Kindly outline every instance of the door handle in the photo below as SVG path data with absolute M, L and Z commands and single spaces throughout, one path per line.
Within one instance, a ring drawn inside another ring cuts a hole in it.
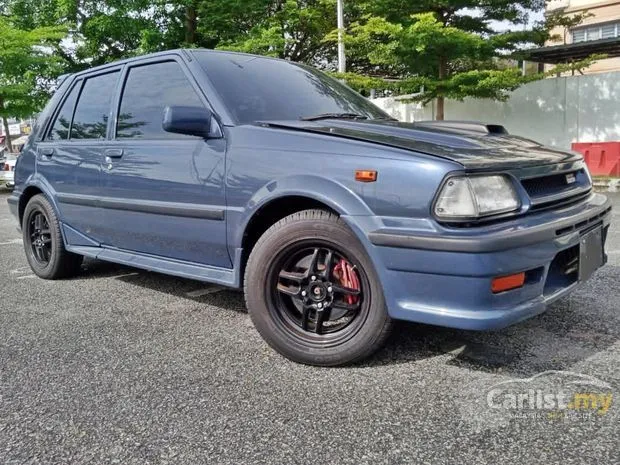
M 104 153 L 107 158 L 116 159 L 120 158 L 122 157 L 124 153 L 123 149 L 106 149 Z
M 39 148 L 39 154 L 44 156 L 49 157 L 53 156 L 55 152 L 54 148 L 48 147 L 42 147 L 44 148 Z

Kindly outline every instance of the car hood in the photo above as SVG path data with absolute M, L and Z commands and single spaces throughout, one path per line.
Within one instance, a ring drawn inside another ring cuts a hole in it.
M 430 128 L 417 126 L 416 123 L 404 123 L 393 121 L 354 121 L 332 119 L 319 121 L 270 121 L 259 123 L 266 126 L 317 133 L 338 137 L 364 141 L 444 158 L 461 164 L 467 169 L 475 170 L 520 168 L 577 161 L 582 158 L 580 154 L 545 147 L 531 140 L 507 134 L 492 134 L 471 130 L 462 130 L 451 128 Z

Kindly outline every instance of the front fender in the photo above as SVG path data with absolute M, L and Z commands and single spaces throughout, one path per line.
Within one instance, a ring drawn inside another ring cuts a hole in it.
M 371 216 L 373 212 L 360 196 L 348 187 L 333 180 L 328 179 L 313 175 L 294 175 L 289 177 L 282 178 L 269 182 L 257 191 L 248 202 L 245 208 L 229 210 L 229 221 L 237 227 L 231 228 L 233 233 L 229 243 L 235 248 L 241 247 L 244 232 L 252 219 L 260 210 L 271 202 L 286 197 L 296 196 L 305 197 L 323 203 L 338 213 L 343 216 Z

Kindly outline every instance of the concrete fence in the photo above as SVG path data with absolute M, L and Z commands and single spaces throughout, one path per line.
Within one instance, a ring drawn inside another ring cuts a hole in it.
M 447 101 L 445 108 L 445 119 L 473 120 L 504 125 L 512 133 L 533 139 L 548 145 L 569 148 L 572 142 L 597 142 L 620 141 L 620 72 L 596 74 L 547 79 L 531 83 L 514 91 L 506 102 L 499 102 L 485 99 L 467 99 L 463 102 Z M 414 103 L 405 103 L 394 98 L 373 99 L 373 102 L 401 121 L 409 122 L 434 119 L 434 104 L 424 106 Z

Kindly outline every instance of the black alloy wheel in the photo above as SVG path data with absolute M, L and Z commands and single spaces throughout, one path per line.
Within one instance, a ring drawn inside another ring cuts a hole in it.
M 330 244 L 297 243 L 281 251 L 278 258 L 274 261 L 267 281 L 272 290 L 270 307 L 278 319 L 289 331 L 296 332 L 298 336 L 308 341 L 326 345 L 350 336 L 359 328 L 368 312 L 368 302 L 364 300 L 364 289 L 369 286 L 361 280 L 359 273 L 346 256 Z M 343 266 L 347 267 L 355 276 L 359 285 L 355 288 L 346 286 L 336 271 Z
M 48 199 L 42 194 L 38 194 L 29 199 L 23 214 L 22 225 L 23 240 L 26 257 L 33 272 L 38 276 L 45 279 L 59 279 L 73 276 L 79 272 L 83 258 L 82 256 L 70 252 L 65 249 L 63 238 L 61 231 L 61 225 L 54 208 Z
M 284 218 L 269 228 L 256 243 L 246 265 L 244 281 L 246 304 L 253 322 L 259 332 L 270 346 L 293 361 L 318 366 L 337 366 L 359 362 L 377 351 L 387 339 L 394 324 L 387 312 L 381 284 L 365 248 L 344 221 L 333 213 L 323 210 L 304 210 Z
M 30 239 L 30 246 L 33 258 L 42 266 L 46 266 L 49 264 L 52 254 L 52 241 L 51 232 L 48 219 L 43 211 L 39 210 L 33 210 L 30 214 L 27 222 L 28 226 L 28 235 Z

